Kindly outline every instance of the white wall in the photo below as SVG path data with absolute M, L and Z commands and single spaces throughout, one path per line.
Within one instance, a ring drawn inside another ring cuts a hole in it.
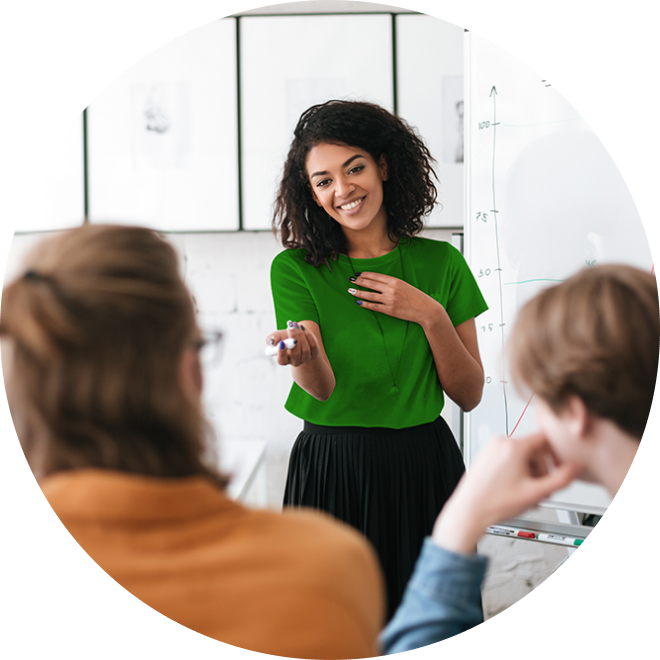
M 268 271 L 272 258 L 283 248 L 269 232 L 231 232 L 227 233 L 191 233 L 166 235 L 179 252 L 182 272 L 197 304 L 200 325 L 205 329 L 220 329 L 224 334 L 222 355 L 218 364 L 207 371 L 205 401 L 208 414 L 217 432 L 221 453 L 223 440 L 265 440 L 268 506 L 278 509 L 281 505 L 289 454 L 295 438 L 302 427 L 302 421 L 286 412 L 283 406 L 291 383 L 290 368 L 280 366 L 264 355 L 265 337 L 275 326 Z M 566 556 L 565 549 L 523 541 L 486 537 L 480 544 L 481 551 L 492 558 L 483 594 L 484 608 L 487 616 L 495 615 L 519 599 L 543 581 Z M 9 255 L 5 281 L 9 281 L 20 272 L 22 257 L 32 247 L 49 233 L 16 234 Z M 451 230 L 427 230 L 424 235 L 441 240 L 451 240 Z M 554 516 L 554 512 L 546 512 L 546 516 Z
M 283 405 L 291 383 L 289 370 L 278 366 L 264 356 L 265 337 L 275 326 L 269 283 L 269 268 L 272 258 L 281 248 L 270 232 L 187 233 L 167 235 L 180 254 L 183 274 L 198 305 L 200 323 L 204 328 L 221 330 L 225 333 L 222 361 L 206 373 L 206 408 L 221 441 L 261 439 L 267 441 L 268 503 L 276 509 L 281 503 L 289 451 L 303 423 L 285 411 Z M 566 550 L 528 542 L 488 537 L 480 543 L 480 549 L 492 558 L 484 590 L 484 607 L 487 617 L 497 614 L 538 585 L 566 555 Z M 243 15 L 301 12 L 403 11 L 386 5 L 334 1 L 292 3 L 254 10 Z M 19 272 L 21 258 L 28 249 L 46 234 L 28 234 L 16 235 L 9 256 L 5 282 Z M 50 202 L 24 219 L 26 228 L 64 227 L 57 210 Z M 77 217 L 81 212 L 77 201 L 80 188 L 80 163 L 72 156 L 68 179 L 74 210 L 68 214 Z M 411 102 L 409 120 L 421 128 L 422 134 L 432 136 L 434 117 L 416 116 Z M 447 186 L 444 194 L 454 191 L 463 184 L 457 179 L 448 185 L 448 168 L 452 167 L 458 177 L 459 166 L 445 164 L 440 178 Z M 432 86 L 418 90 L 439 99 L 441 81 L 439 77 Z M 67 143 L 72 153 L 80 153 L 78 127 Z M 442 226 L 460 226 L 460 206 Z M 451 230 L 430 230 L 428 236 L 449 240 Z M 447 218 L 451 209 L 448 199 L 444 199 Z M 406 17 L 406 21 L 415 21 L 422 17 Z M 406 108 L 405 99 L 400 99 L 402 109 Z M 161 180 L 154 179 L 152 189 Z

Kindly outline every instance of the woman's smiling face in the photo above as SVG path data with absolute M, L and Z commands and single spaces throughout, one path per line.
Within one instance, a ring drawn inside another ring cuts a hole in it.
M 387 224 L 387 215 L 383 203 L 383 181 L 387 180 L 387 166 L 383 156 L 378 164 L 370 154 L 359 148 L 340 144 L 320 143 L 312 148 L 307 155 L 306 168 L 311 188 L 315 201 L 336 221 L 341 225 L 345 233 L 357 232 L 369 228 L 373 229 L 378 228 L 386 232 Z

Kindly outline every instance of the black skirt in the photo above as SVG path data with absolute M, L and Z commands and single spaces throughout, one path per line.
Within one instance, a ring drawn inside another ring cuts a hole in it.
M 317 426 L 306 422 L 294 445 L 291 455 L 284 497 L 284 506 L 304 506 L 322 510 L 357 529 L 371 542 L 380 560 L 386 583 L 388 621 L 394 613 L 400 602 L 425 538 L 432 530 L 436 517 L 456 486 L 465 469 L 462 457 L 452 432 L 440 416 L 435 422 L 403 429 Z

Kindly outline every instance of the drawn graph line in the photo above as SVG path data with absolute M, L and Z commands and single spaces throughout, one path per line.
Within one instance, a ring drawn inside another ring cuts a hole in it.
M 495 243 L 499 291 L 501 340 L 502 346 L 502 355 L 504 355 L 505 343 L 505 329 L 503 299 L 503 286 L 524 284 L 536 282 L 554 282 L 559 283 L 564 281 L 563 279 L 537 278 L 514 282 L 502 283 L 502 274 L 499 236 L 497 199 L 496 194 L 496 163 L 497 141 L 497 129 L 500 125 L 506 128 L 524 128 L 576 121 L 582 121 L 583 117 L 577 117 L 554 121 L 529 124 L 508 124 L 497 121 L 497 88 L 493 85 L 488 96 L 492 98 L 493 114 L 493 120 L 491 125 L 493 129 L 493 145 L 491 169 L 491 181 L 492 209 L 495 232 Z M 533 392 L 510 433 L 509 430 L 508 396 L 505 359 L 502 362 L 502 378 L 501 378 L 504 407 L 506 436 L 511 438 L 522 421 L 534 397 Z M 655 267 L 652 263 L 651 274 L 655 274 Z M 587 261 L 587 265 L 592 265 Z
M 519 418 L 510 434 L 507 435 L 507 437 L 511 438 L 518 427 L 518 426 L 522 420 L 534 396 L 534 393 L 533 393 L 527 403 L 522 413 Z
M 581 117 L 574 117 L 576 118 L 571 118 L 549 121 L 536 123 L 526 124 L 510 124 L 502 123 L 501 126 L 509 128 L 530 128 L 534 127 L 545 126 L 562 123 L 579 121 L 584 119 Z
M 531 279 L 522 281 L 514 282 L 508 282 L 504 283 L 505 286 L 510 285 L 516 285 L 529 283 L 536 282 L 562 282 L 565 280 L 560 279 L 540 278 L 535 279 Z

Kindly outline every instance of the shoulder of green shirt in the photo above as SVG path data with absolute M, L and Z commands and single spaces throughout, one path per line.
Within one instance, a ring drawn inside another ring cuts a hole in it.
M 443 240 L 417 236 L 412 239 L 411 243 L 411 247 L 416 250 L 419 250 L 427 254 L 440 255 L 447 255 L 456 256 L 461 254 L 451 243 Z
M 292 263 L 305 262 L 305 257 L 307 250 L 303 248 L 286 248 L 277 254 L 274 258 L 272 263 Z

